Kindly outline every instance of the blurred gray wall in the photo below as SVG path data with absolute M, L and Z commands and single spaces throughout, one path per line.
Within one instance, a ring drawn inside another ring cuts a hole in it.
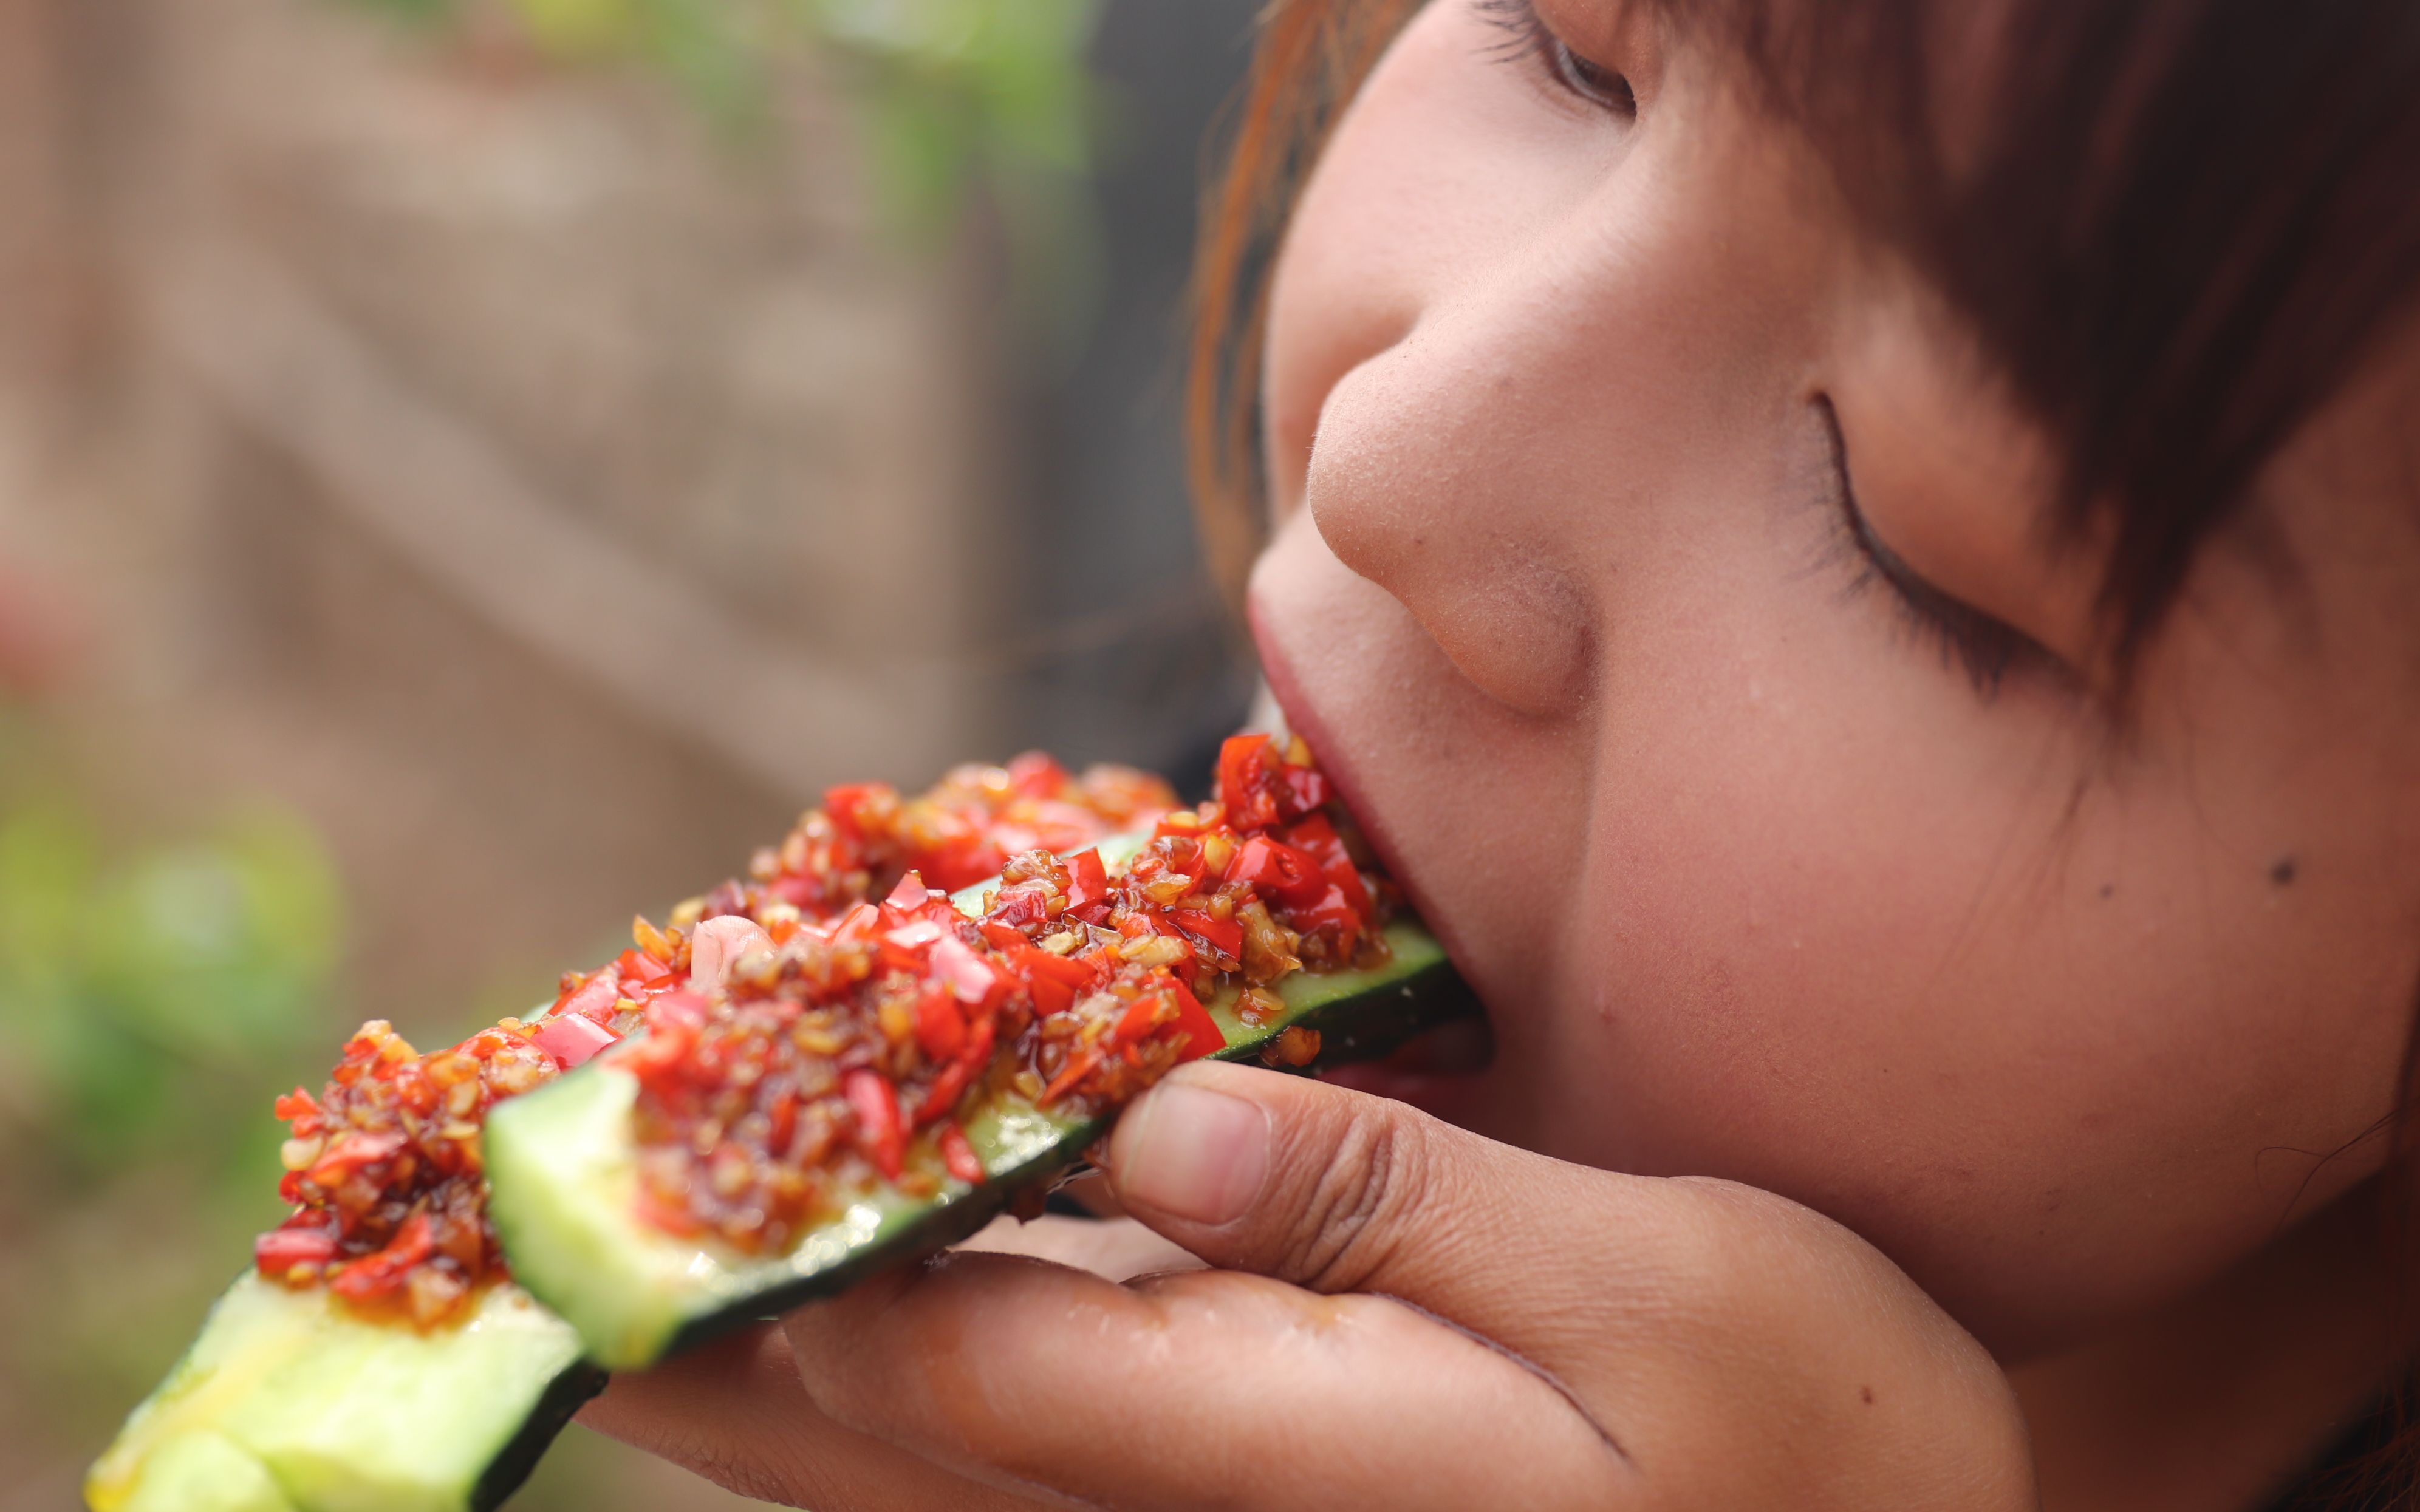
M 1110 0 L 1095 47 L 1096 69 L 1117 93 L 1118 116 L 1099 189 L 1106 270 L 1092 334 L 1064 378 L 1023 387 L 1034 449 L 1029 504 L 1044 551 L 1030 576 L 1057 615 L 1042 631 L 1053 651 L 1028 669 L 1015 727 L 1018 740 L 1083 757 L 1112 756 L 1164 769 L 1189 789 L 1203 783 L 1216 741 L 1241 717 L 1252 680 L 1245 646 L 1203 576 L 1185 486 L 1181 439 L 1183 295 L 1188 272 L 1205 135 L 1248 62 L 1254 0 Z

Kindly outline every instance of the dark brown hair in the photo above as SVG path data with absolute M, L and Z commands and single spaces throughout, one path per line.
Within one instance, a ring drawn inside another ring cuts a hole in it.
M 1857 210 L 1934 282 L 2018 399 L 2065 449 L 2066 473 L 2051 525 L 2068 542 L 2090 536 L 2108 552 L 2101 604 L 2117 667 L 2130 669 L 2172 606 L 2196 553 L 2227 520 L 2245 517 L 2258 470 L 2411 314 L 2420 284 L 2420 2 L 2398 0 L 2011 0 L 2000 21 L 1979 136 L 1946 161 L 1933 94 L 1941 18 L 1964 10 L 1938 0 L 1663 0 L 1669 26 L 1721 31 L 1773 114 L 1804 127 Z M 1270 262 L 1291 205 L 1340 111 L 1420 0 L 1270 0 L 1222 172 L 1206 196 L 1199 247 L 1187 415 L 1195 494 L 1213 569 L 1235 592 L 1265 531 L 1258 440 L 1260 364 Z M 2404 1101 L 2385 1129 L 2402 1171 L 2419 1142 L 2420 1030 L 2406 1053 Z M 2359 1480 L 2390 1467 L 2409 1505 L 2420 1430 L 2406 1427 Z M 2392 1228 L 2412 1228 L 2410 1204 L 2388 1202 Z

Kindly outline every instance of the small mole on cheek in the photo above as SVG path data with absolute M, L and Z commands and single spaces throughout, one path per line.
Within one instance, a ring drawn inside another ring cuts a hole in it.
M 1862 1402 L 1867 1405 L 1872 1405 L 1876 1399 L 1871 1386 L 1860 1386 L 1860 1397 Z
M 2280 887 L 2290 885 L 2298 875 L 2298 863 L 2290 854 L 2276 860 L 2270 870 L 2269 875 L 2273 884 Z
M 2099 897 L 2104 900 L 2114 897 L 2116 889 L 2115 883 L 2103 883 L 2099 889 Z

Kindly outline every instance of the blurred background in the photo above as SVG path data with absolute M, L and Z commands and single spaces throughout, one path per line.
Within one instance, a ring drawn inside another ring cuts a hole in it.
M 622 921 L 728 874 L 830 782 L 871 777 L 921 785 L 952 762 L 1027 748 L 1157 766 L 1192 787 L 1249 693 L 1249 660 L 1202 574 L 1181 482 L 1177 326 L 1203 139 L 1243 66 L 1253 0 L 0 0 L 0 1512 L 72 1507 L 83 1465 L 171 1360 L 277 1207 L 273 1093 L 321 1079 L 345 1031 L 375 1015 L 428 1047 L 547 996 L 556 972 L 613 949 Z M 744 1504 L 574 1428 L 516 1507 L 699 1510 Z

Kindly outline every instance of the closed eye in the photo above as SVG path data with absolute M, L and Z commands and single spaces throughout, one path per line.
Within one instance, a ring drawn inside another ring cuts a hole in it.
M 1477 0 L 1480 15 L 1506 34 L 1506 39 L 1493 50 L 1493 56 L 1538 70 L 1548 84 L 1571 97 L 1625 120 L 1635 120 L 1639 110 L 1636 94 L 1627 77 L 1580 55 L 1552 31 L 1536 10 L 1533 0 Z
M 2031 636 L 1932 584 L 1908 564 L 1877 532 L 1858 503 L 1849 467 L 1844 437 L 1831 400 L 1819 397 L 1818 406 L 1829 440 L 1837 498 L 1837 521 L 1854 552 L 1858 569 L 1853 592 L 1879 582 L 1889 592 L 1911 629 L 1937 645 L 1946 661 L 1961 668 L 1982 698 L 1994 697 L 2011 673 L 2030 670 L 2047 671 L 2071 686 L 2078 681 L 2065 662 Z

